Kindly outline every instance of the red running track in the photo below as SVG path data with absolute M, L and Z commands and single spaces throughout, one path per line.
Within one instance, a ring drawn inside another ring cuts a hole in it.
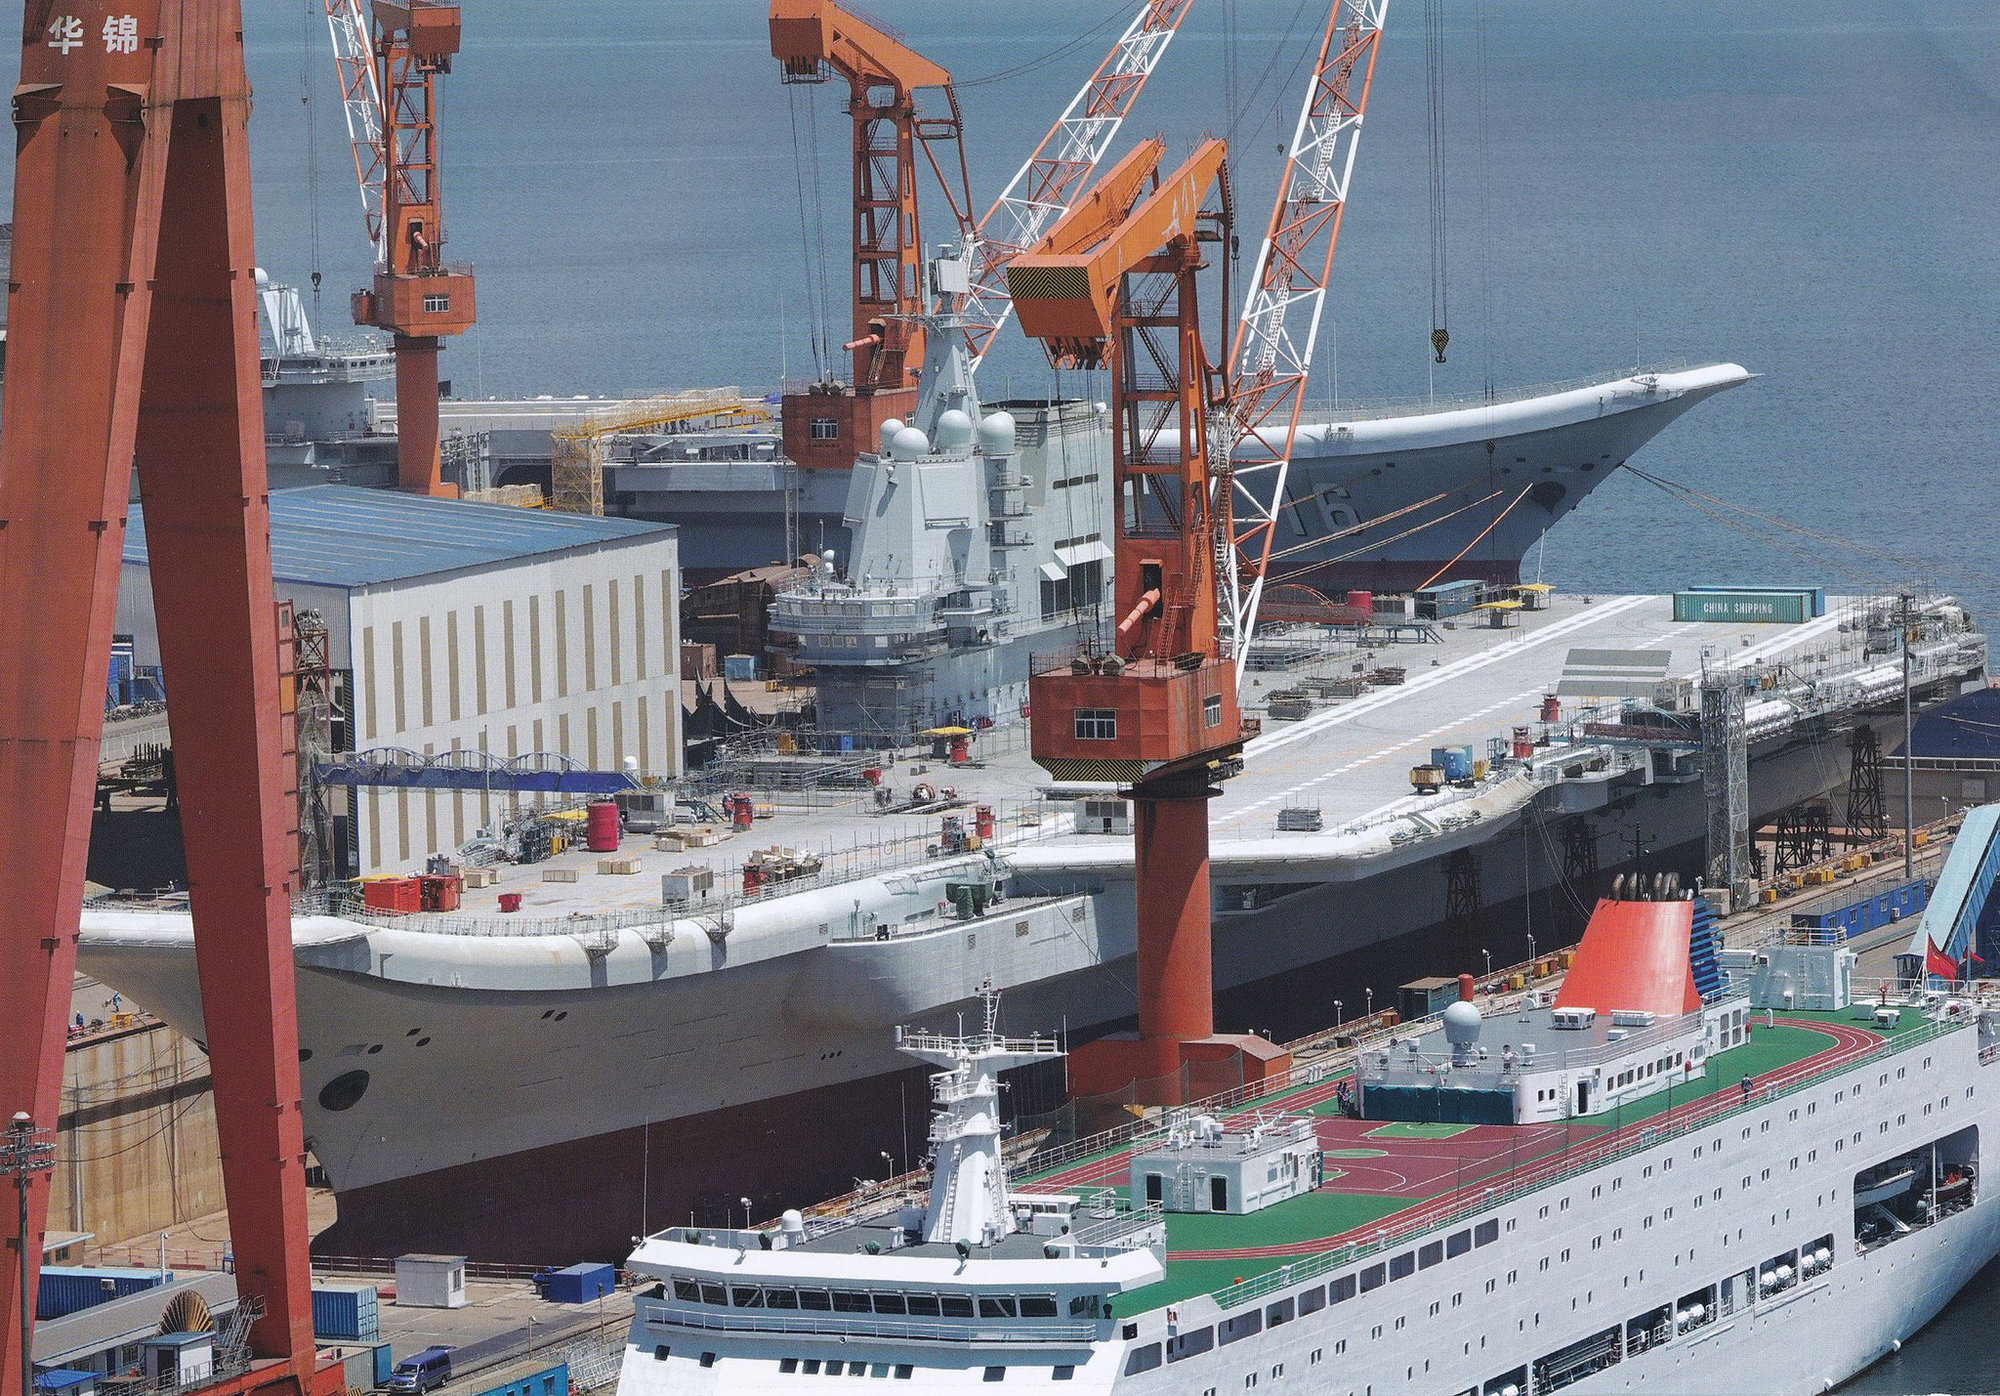
M 1736 1091 L 1719 1089 L 1706 1096 L 1622 1130 L 1597 1129 L 1580 1144 L 1439 1194 L 1406 1210 L 1330 1237 L 1258 1247 L 1173 1251 L 1168 1258 L 1183 1260 L 1289 1257 L 1311 1255 L 1384 1236 L 1397 1237 L 1428 1229 L 1436 1220 L 1457 1211 L 1498 1182 L 1510 1188 L 1533 1185 L 1608 1156 L 1626 1144 L 1661 1131 L 1664 1126 L 1685 1127 L 1726 1113 L 1742 1104 Z M 1871 1053 L 1885 1040 L 1881 1034 L 1838 1023 L 1781 1018 L 1776 1022 L 1833 1037 L 1834 1045 L 1754 1079 L 1752 1097 L 1760 1099 L 1787 1085 L 1846 1065 Z

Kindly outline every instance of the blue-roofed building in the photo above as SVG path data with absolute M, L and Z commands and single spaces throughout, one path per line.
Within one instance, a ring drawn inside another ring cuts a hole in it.
M 335 749 L 401 748 L 427 754 L 459 748 L 506 756 L 557 752 L 589 767 L 670 779 L 677 774 L 680 748 L 678 685 L 678 539 L 670 525 L 429 498 L 335 484 L 272 493 L 271 535 L 276 595 L 324 616 L 336 693 Z M 336 804 L 336 841 L 350 851 L 343 870 L 358 873 L 418 866 L 432 852 L 449 852 L 506 811 L 486 792 L 362 790 L 350 811 Z M 143 504 L 127 515 L 117 631 L 132 634 L 138 663 L 160 662 L 150 589 Z M 172 672 L 165 675 L 171 712 Z

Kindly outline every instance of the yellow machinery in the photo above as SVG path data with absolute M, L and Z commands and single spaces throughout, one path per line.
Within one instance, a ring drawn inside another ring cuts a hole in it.
M 561 511 L 598 516 L 604 515 L 604 443 L 618 435 L 697 425 L 718 430 L 771 421 L 774 413 L 762 402 L 744 398 L 736 387 L 689 391 L 617 404 L 576 424 L 553 431 L 551 508 Z

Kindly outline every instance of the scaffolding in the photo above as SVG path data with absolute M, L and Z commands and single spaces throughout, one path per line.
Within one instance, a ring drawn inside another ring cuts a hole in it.
M 1753 880 L 1750 852 L 1747 731 L 1745 721 L 1745 685 L 1725 669 L 1705 671 L 1701 700 L 1702 776 L 1707 817 L 1706 838 L 1706 884 L 1727 891 L 1732 907 L 1742 905 L 1751 895 Z
M 318 778 L 318 764 L 333 757 L 333 684 L 326 623 L 319 610 L 297 610 L 292 617 L 293 666 L 296 689 L 296 750 L 299 799 L 298 824 L 301 886 L 308 889 L 323 886 L 337 875 L 333 819 L 324 784 Z
M 1850 776 L 1844 824 L 1844 842 L 1850 849 L 1885 838 L 1889 832 L 1882 782 L 1881 752 L 1876 732 L 1864 721 L 1853 729 L 1850 745 Z
M 1457 963 L 1468 966 L 1479 953 L 1479 914 L 1482 908 L 1481 861 L 1468 849 L 1459 849 L 1451 854 L 1445 863 L 1446 891 L 1444 921 L 1449 945 Z
M 1826 801 L 1814 799 L 1795 804 L 1781 813 L 1775 830 L 1773 874 L 1805 869 L 1831 856 L 1830 807 Z
M 1562 838 L 1562 876 L 1564 884 L 1571 889 L 1574 902 L 1573 936 L 1580 936 L 1595 904 L 1599 869 L 1597 832 L 1587 818 L 1578 816 L 1565 827 Z

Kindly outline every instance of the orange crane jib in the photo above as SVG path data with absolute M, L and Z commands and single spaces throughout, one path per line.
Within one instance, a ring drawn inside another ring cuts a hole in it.
M 136 464 L 161 657 L 169 680 L 194 942 L 238 1290 L 263 1311 L 249 1331 L 253 1365 L 210 1391 L 340 1392 L 341 1367 L 315 1365 L 290 898 L 296 886 L 286 781 L 259 366 L 247 84 L 240 0 L 127 0 L 107 16 L 104 7 L 29 5 L 15 99 L 16 144 L 6 410 L 0 422 L 0 675 L 0 970 L 0 1116 L 23 1110 L 48 1129 L 64 1110 L 65 1029 L 76 953 L 129 484 Z M 0 1396 L 19 1394 L 21 1360 L 17 1258 L 41 1256 L 50 1190 L 48 1175 L 27 1179 L 25 1228 L 11 1205 L 0 1209 Z
M 1007 270 L 1009 289 L 1024 333 L 1047 344 L 1052 359 L 1064 366 L 1098 366 L 1114 338 L 1117 307 L 1126 275 L 1135 271 L 1166 270 L 1161 258 L 1181 258 L 1198 265 L 1195 243 L 1210 236 L 1201 226 L 1207 192 L 1224 178 L 1225 146 L 1219 139 L 1207 139 L 1172 177 L 1162 182 L 1157 170 L 1165 145 L 1157 138 L 1142 142 L 1105 174 L 1064 220 L 1060 220 L 1038 246 L 1016 257 Z

